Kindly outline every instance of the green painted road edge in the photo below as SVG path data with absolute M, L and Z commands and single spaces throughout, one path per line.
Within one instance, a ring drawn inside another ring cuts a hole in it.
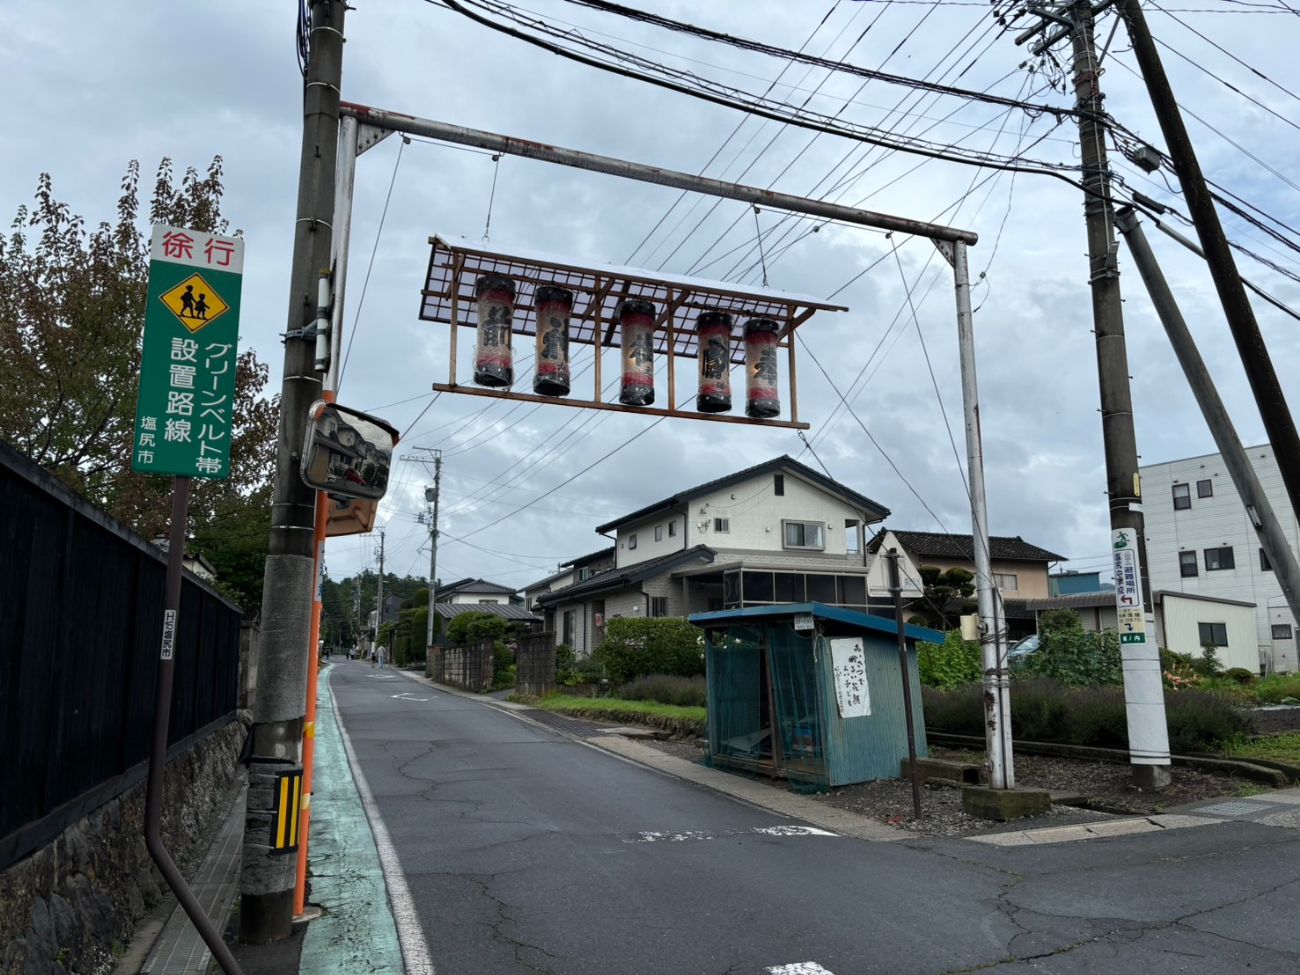
M 324 908 L 323 916 L 307 925 L 299 971 L 319 975 L 377 972 L 398 973 L 405 971 L 397 930 L 374 837 L 346 755 L 329 679 L 330 667 L 319 684 L 310 839 L 311 902 Z

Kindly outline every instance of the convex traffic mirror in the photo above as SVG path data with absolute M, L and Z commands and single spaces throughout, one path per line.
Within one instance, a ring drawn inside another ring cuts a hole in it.
M 318 400 L 310 409 L 300 469 L 302 478 L 309 486 L 338 497 L 372 499 L 382 499 L 387 489 L 394 447 L 398 438 L 397 430 L 383 420 L 333 403 Z

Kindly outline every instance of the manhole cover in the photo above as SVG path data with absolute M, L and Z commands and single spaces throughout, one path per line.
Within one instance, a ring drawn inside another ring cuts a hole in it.
M 1266 812 L 1274 808 L 1274 804 L 1262 803 L 1243 800 L 1231 800 L 1212 805 L 1199 807 L 1194 812 L 1219 816 L 1232 817 Z

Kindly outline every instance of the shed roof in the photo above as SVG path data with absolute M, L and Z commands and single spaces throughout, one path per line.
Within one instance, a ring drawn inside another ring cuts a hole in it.
M 807 603 L 763 606 L 694 614 L 688 617 L 689 622 L 698 625 L 734 620 L 811 615 L 816 618 L 831 620 L 868 630 L 896 635 L 898 631 L 898 622 L 893 619 L 819 603 Z M 943 633 L 931 629 L 905 623 L 904 634 L 908 639 L 941 644 L 946 637 Z
M 606 548 L 560 563 L 560 567 L 579 567 L 593 561 L 606 557 L 613 557 L 615 554 L 615 548 L 611 546 Z
M 436 603 L 435 608 L 435 615 L 445 619 L 451 619 L 466 613 L 476 613 L 497 616 L 507 619 L 536 621 L 540 618 L 521 605 L 517 604 L 467 604 Z
M 610 530 L 641 519 L 662 510 L 676 507 L 700 495 L 760 474 L 785 470 L 798 475 L 831 493 L 838 494 L 862 511 L 869 521 L 878 521 L 888 516 L 891 512 L 882 505 L 786 455 L 782 455 L 767 461 L 676 493 L 672 496 L 644 507 L 598 527 L 595 531 L 602 534 Z
M 878 552 L 883 542 L 886 532 L 891 532 L 908 552 L 920 556 L 974 560 L 974 548 L 972 535 L 944 533 L 922 532 L 882 529 L 868 542 L 868 551 L 873 554 Z M 1066 561 L 1066 557 L 1028 543 L 1020 537 L 990 536 L 990 553 L 993 560 L 1051 562 Z

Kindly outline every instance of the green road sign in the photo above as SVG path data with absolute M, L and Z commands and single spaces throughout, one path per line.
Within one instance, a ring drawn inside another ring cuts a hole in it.
M 237 238 L 155 224 L 152 233 L 150 271 L 131 469 L 144 474 L 224 479 L 229 476 L 244 241 Z

